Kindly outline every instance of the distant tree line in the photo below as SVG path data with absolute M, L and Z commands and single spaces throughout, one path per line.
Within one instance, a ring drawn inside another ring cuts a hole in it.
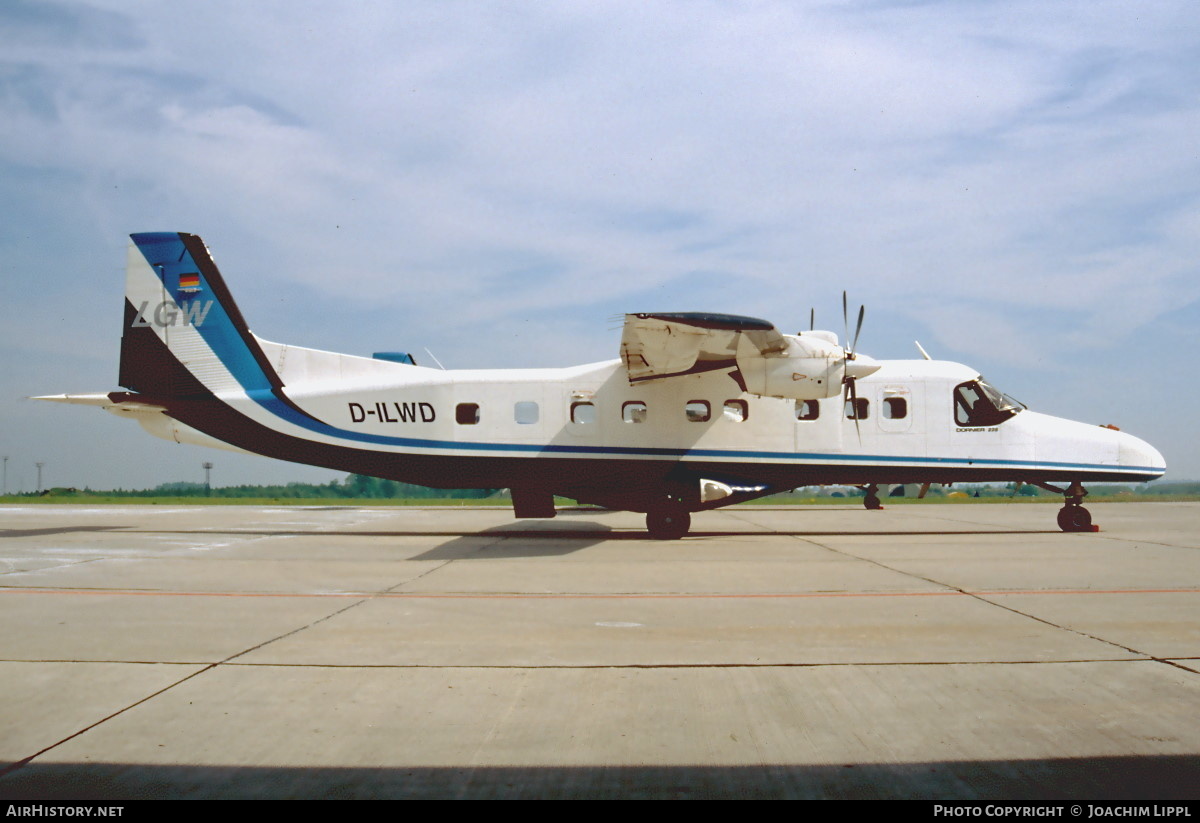
M 407 499 L 479 499 L 489 497 L 497 493 L 499 489 L 438 489 L 357 474 L 352 474 L 341 481 L 333 480 L 326 484 L 316 484 L 295 482 L 282 485 L 244 485 L 207 488 L 204 483 L 188 482 L 163 483 L 151 489 L 137 490 L 120 489 L 105 491 L 66 489 L 49 490 L 54 494 L 90 494 L 117 497 L 142 498 L 167 497 L 263 498 Z
M 166 482 L 150 489 L 136 490 L 117 489 L 104 491 L 87 489 L 55 488 L 40 492 L 26 492 L 14 496 L 64 496 L 83 495 L 138 498 L 179 497 L 310 499 L 478 499 L 491 497 L 505 491 L 501 489 L 439 489 L 352 473 L 342 480 L 333 480 L 326 484 L 296 482 L 280 485 L 244 485 L 207 488 L 202 482 Z M 1093 497 L 1129 496 L 1138 497 L 1149 496 L 1200 497 L 1200 482 L 1184 481 L 1133 485 L 1099 484 L 1088 487 Z M 927 494 L 933 499 L 955 492 L 964 493 L 975 497 L 1058 496 L 1033 485 L 1010 483 L 1006 484 L 958 485 L 949 489 L 934 485 Z M 799 488 L 773 497 L 780 498 L 860 497 L 864 493 L 861 489 L 843 486 Z M 892 496 L 916 496 L 919 485 L 888 487 Z

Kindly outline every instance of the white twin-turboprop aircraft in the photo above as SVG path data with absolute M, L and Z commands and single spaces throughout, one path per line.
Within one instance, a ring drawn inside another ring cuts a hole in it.
M 645 514 L 650 535 L 665 540 L 687 534 L 691 514 L 810 484 L 850 484 L 864 488 L 866 508 L 879 508 L 879 485 L 1011 481 L 1034 484 L 1065 495 L 1057 521 L 1064 531 L 1094 530 L 1082 501 L 1085 481 L 1148 481 L 1164 474 L 1165 460 L 1151 445 L 1122 432 L 1027 411 L 963 364 L 928 360 L 875 361 L 825 330 L 784 335 L 769 322 L 747 317 L 701 313 L 638 313 L 625 315 L 619 360 L 555 369 L 445 370 L 417 366 L 409 355 L 383 353 L 368 358 L 266 342 L 249 331 L 203 241 L 193 234 L 134 233 L 129 250 L 119 384 L 129 390 L 102 394 L 50 396 L 41 399 L 101 406 L 168 440 L 231 449 L 339 470 L 441 488 L 509 488 L 517 518 L 555 516 L 554 496 Z

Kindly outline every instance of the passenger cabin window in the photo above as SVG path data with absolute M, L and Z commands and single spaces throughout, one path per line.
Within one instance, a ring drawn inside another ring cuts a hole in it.
M 570 412 L 570 419 L 572 423 L 587 424 L 593 424 L 596 420 L 596 409 L 594 404 L 589 401 L 576 401 L 571 403 Z
M 869 412 L 869 403 L 868 399 L 859 397 L 852 400 L 847 398 L 844 405 L 844 412 L 847 419 L 851 419 L 864 420 L 868 418 Z
M 908 404 L 906 398 L 902 397 L 885 397 L 883 403 L 882 412 L 882 416 L 887 419 L 903 419 L 907 417 L 908 413 Z
M 748 405 L 746 401 L 738 399 L 733 400 L 726 400 L 724 404 L 723 415 L 724 419 L 734 422 L 744 422 L 748 417 Z
M 707 422 L 711 417 L 711 406 L 707 401 L 701 400 L 694 400 L 688 402 L 685 407 L 685 411 L 686 417 L 689 422 Z
M 638 401 L 628 401 L 622 405 L 622 420 L 626 423 L 645 423 L 647 415 L 647 406 L 644 402 Z
M 818 419 L 820 410 L 819 401 L 810 399 L 811 400 L 797 400 L 795 403 L 795 416 L 798 421 L 809 421 Z
M 471 425 L 478 424 L 480 420 L 480 409 L 478 404 L 472 403 L 461 403 L 456 406 L 455 416 L 457 424 L 464 425 Z
M 960 384 L 953 389 L 953 398 L 955 409 L 955 420 L 959 427 L 973 427 L 996 426 L 1006 421 L 1024 408 L 1022 404 L 1003 394 L 981 378 Z
M 517 423 L 526 425 L 531 424 L 536 424 L 539 419 L 539 408 L 538 403 L 531 401 L 520 401 L 515 404 L 514 409 L 514 418 Z

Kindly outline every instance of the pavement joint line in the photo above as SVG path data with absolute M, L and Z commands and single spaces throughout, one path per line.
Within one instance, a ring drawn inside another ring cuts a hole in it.
M 260 538 L 321 536 L 378 538 L 383 537 L 442 537 L 483 539 L 489 537 L 559 540 L 586 539 L 602 536 L 607 538 L 639 540 L 652 544 L 658 543 L 647 536 L 644 529 L 619 527 L 611 529 L 518 528 L 514 526 L 491 532 L 465 530 L 432 530 L 388 531 L 278 530 L 268 532 L 224 529 L 218 530 L 145 530 L 128 532 L 136 535 L 159 534 L 222 536 L 254 536 Z M 1056 528 L 1007 528 L 996 526 L 959 531 L 927 530 L 820 531 L 814 530 L 793 531 L 769 529 L 749 520 L 734 517 L 753 527 L 753 531 L 729 531 L 694 529 L 688 533 L 688 540 L 707 537 L 730 538 L 736 537 L 809 536 L 919 537 L 926 536 L 951 537 L 957 535 L 1053 535 L 1068 536 Z M 948 522 L 971 523 L 965 520 Z
M 1073 534 L 1072 537 L 1079 536 L 1083 537 L 1090 536 L 1094 539 L 1110 540 L 1125 543 L 1131 542 L 1128 537 L 1101 529 L 1099 532 Z M 1139 539 L 1134 544 L 1143 544 L 1188 550 L 1197 550 L 1197 547 Z M 926 513 L 925 518 L 956 523 L 965 523 L 978 525 L 976 521 L 948 516 L 943 514 L 935 515 Z M 1030 528 L 1029 533 L 1065 534 L 1058 530 L 1036 529 Z
M 247 665 L 234 663 L 237 659 L 280 640 L 287 638 L 340 615 L 347 611 L 372 600 L 378 595 L 359 595 L 360 599 L 304 625 L 270 638 L 216 662 L 210 663 L 182 678 L 82 728 L 54 743 L 0 770 L 0 779 L 23 768 L 38 757 L 99 726 L 165 693 L 186 682 L 223 665 Z M 453 560 L 448 560 L 434 568 L 413 579 L 418 579 L 448 564 Z M 393 586 L 380 594 L 392 594 L 392 589 L 411 581 L 404 581 Z M 8 588 L 3 591 L 12 592 Z M 501 537 L 496 542 L 505 539 Z
M 123 707 L 59 740 L 24 758 L 11 764 L 0 770 L 0 779 L 23 768 L 34 760 L 42 755 L 131 710 L 221 664 L 210 663 L 202 668 Z
M 1061 625 L 1047 619 L 1032 615 L 1010 606 L 990 600 L 984 595 L 972 595 L 982 601 L 1052 627 L 1107 644 L 1131 653 L 1143 656 L 1148 659 L 1174 666 L 1178 665 L 1168 659 L 1150 654 L 1126 645 L 1080 630 Z M 1186 667 L 1176 666 L 1182 668 Z
M 0 660 L 0 663 L 31 664 L 159 665 L 174 666 L 203 666 L 193 677 L 218 666 L 237 668 L 403 670 L 531 670 L 546 671 L 655 669 L 742 669 L 898 667 L 1070 665 L 1106 663 L 1116 664 L 1173 662 L 1150 656 L 1114 657 L 1067 658 L 1048 660 L 927 660 L 905 661 L 725 662 L 665 663 L 529 664 L 466 664 L 398 663 L 393 664 L 238 662 L 229 660 L 208 663 L 194 662 L 127 660 Z M 135 703 L 111 715 L 115 715 L 139 704 Z M 185 682 L 181 680 L 155 694 Z
M 967 590 L 898 570 L 865 558 L 856 558 L 882 567 L 891 571 L 942 587 L 935 591 L 857 591 L 761 592 L 444 592 L 416 592 L 394 591 L 398 587 L 416 581 L 455 560 L 449 560 L 419 576 L 378 591 L 243 592 L 130 589 L 63 588 L 0 586 L 0 596 L 18 594 L 74 596 L 188 597 L 241 598 L 476 599 L 574 600 L 579 599 L 677 599 L 681 600 L 728 599 L 881 598 L 904 597 L 986 597 L 1044 595 L 1200 594 L 1200 587 L 1172 588 L 1074 589 L 1025 589 Z M 853 557 L 845 553 L 830 549 L 835 553 Z
M 401 596 L 412 596 L 416 593 L 396 592 L 396 588 L 414 583 L 442 569 L 459 558 L 448 558 L 438 565 L 423 572 L 414 577 L 396 584 L 379 593 L 379 595 L 392 597 Z M 508 538 L 497 535 L 496 539 L 483 544 L 474 550 L 471 554 L 478 554 L 486 549 L 503 542 Z
M 895 568 L 877 560 L 856 555 L 850 552 L 810 541 L 837 553 L 863 561 L 904 576 L 924 581 L 973 598 L 984 603 L 1062 631 L 1109 645 L 1145 659 L 1161 663 L 1193 673 L 1197 673 L 1164 657 L 1159 657 L 1125 645 L 1081 630 L 1058 624 L 1052 621 L 1020 610 L 1012 606 L 996 602 L 988 598 L 1019 594 L 1028 594 L 1033 592 L 972 592 L 925 576 Z M 1099 590 L 1084 590 L 1080 593 L 1089 592 L 1100 593 Z
M 1027 613 L 1008 605 L 993 602 L 982 595 L 973 595 L 977 599 L 1019 615 L 1042 623 L 1049 626 L 1100 642 L 1159 663 L 1174 667 L 1193 674 L 1200 674 L 1165 657 L 1160 657 L 1084 631 L 1057 624 L 1052 621 Z
M 49 745 L 29 756 L 13 763 L 0 771 L 0 779 L 24 767 L 40 756 L 97 727 L 167 692 L 188 681 L 277 641 L 284 639 L 335 617 L 370 600 L 369 596 L 347 605 L 313 621 L 268 639 L 218 661 L 210 663 L 175 682 L 161 688 Z
M 238 658 L 332 618 L 371 599 L 365 598 L 357 602 L 349 604 L 331 613 L 306 624 L 242 650 L 219 661 L 210 663 L 177 681 L 159 689 L 49 745 L 29 756 L 11 764 L 0 771 L 0 779 L 24 767 L 40 756 L 97 727 L 175 688 L 180 685 L 220 666 L 230 663 Z
M 976 521 L 925 514 L 924 519 L 968 524 L 977 527 L 968 531 L 954 532 L 921 530 L 887 531 L 784 531 L 763 526 L 741 515 L 753 513 L 754 509 L 743 509 L 735 512 L 732 508 L 721 512 L 730 518 L 739 521 L 758 529 L 749 536 L 784 536 L 805 538 L 827 536 L 861 536 L 874 537 L 897 536 L 951 536 L 959 534 L 985 534 L 1008 535 L 1045 534 L 1063 534 L 1059 529 L 1037 528 L 1000 528 L 980 529 Z M 742 533 L 710 532 L 714 536 L 742 536 Z M 703 536 L 707 533 L 694 531 L 689 532 L 689 537 Z

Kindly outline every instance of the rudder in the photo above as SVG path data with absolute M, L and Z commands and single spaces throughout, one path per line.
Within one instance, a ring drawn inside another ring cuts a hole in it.
M 179 232 L 133 233 L 128 255 L 119 384 L 142 394 L 178 396 L 228 392 L 272 393 L 282 385 L 243 319 L 203 241 L 198 236 Z

